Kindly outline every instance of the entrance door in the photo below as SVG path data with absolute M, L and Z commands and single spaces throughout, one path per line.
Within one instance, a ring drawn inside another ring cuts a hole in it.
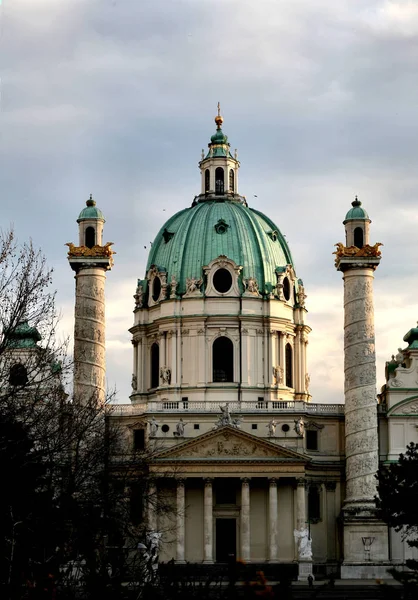
M 216 518 L 216 562 L 229 562 L 231 559 L 236 560 L 236 518 Z

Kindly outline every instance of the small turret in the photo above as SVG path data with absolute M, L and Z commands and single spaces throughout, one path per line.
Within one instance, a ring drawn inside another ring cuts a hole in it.
M 371 221 L 366 211 L 362 206 L 356 195 L 354 202 L 353 200 L 352 207 L 347 213 L 344 221 L 346 236 L 346 246 L 349 247 L 354 246 L 361 249 L 364 246 L 369 244 L 369 229 Z
M 96 207 L 96 203 L 91 194 L 90 197 L 86 202 L 86 207 L 81 211 L 77 221 L 79 225 L 79 245 L 91 248 L 96 245 L 102 246 L 103 228 L 105 221 L 104 217 L 101 211 Z
M 90 194 L 85 207 L 81 212 L 77 220 L 79 227 L 79 247 L 67 242 L 69 264 L 76 274 L 75 322 L 74 333 L 74 395 L 77 401 L 85 403 L 93 399 L 100 405 L 105 402 L 105 275 L 113 266 L 113 253 L 111 241 L 104 245 L 102 241 L 105 218 Z

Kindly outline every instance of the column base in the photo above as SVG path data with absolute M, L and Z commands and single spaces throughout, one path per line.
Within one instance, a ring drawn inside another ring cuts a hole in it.
M 212 560 L 203 560 L 202 564 L 214 564 L 214 561 Z
M 394 566 L 390 562 L 384 563 L 373 563 L 369 562 L 357 563 L 347 563 L 349 562 L 341 564 L 341 580 L 354 579 L 394 579 L 388 572 L 388 569 Z
M 307 581 L 309 575 L 313 577 L 313 562 L 312 560 L 308 560 L 304 561 L 300 560 L 298 563 L 298 581 Z
M 186 564 L 186 561 L 184 560 L 175 560 L 175 564 Z

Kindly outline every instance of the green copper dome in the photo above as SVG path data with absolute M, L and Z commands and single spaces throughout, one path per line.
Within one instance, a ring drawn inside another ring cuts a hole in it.
M 403 340 L 408 343 L 408 349 L 417 349 L 418 347 L 418 327 L 413 327 L 415 328 L 410 329 L 404 337 Z
M 174 276 L 178 283 L 177 294 L 183 294 L 186 289 L 186 278 L 200 279 L 203 275 L 203 267 L 209 264 L 212 260 L 224 255 L 243 268 L 240 277 L 241 285 L 244 279 L 252 278 L 256 280 L 261 294 L 269 294 L 277 284 L 276 269 L 281 272 L 285 266 L 293 263 L 289 248 L 278 228 L 269 218 L 260 212 L 247 207 L 244 202 L 226 200 L 218 201 L 214 199 L 195 203 L 192 207 L 182 210 L 169 219 L 161 229 L 152 245 L 148 260 L 147 271 L 154 265 L 167 272 L 167 282 Z
M 352 203 L 352 207 L 347 213 L 344 222 L 351 220 L 369 220 L 368 214 L 364 208 L 362 208 L 361 203 L 356 196 L 355 200 Z
M 96 208 L 96 203 L 90 194 L 90 198 L 86 202 L 86 207 L 81 211 L 77 221 L 78 222 L 85 220 L 89 220 L 93 219 L 105 221 L 104 216 L 100 209 Z
M 30 327 L 27 320 L 21 320 L 13 330 L 9 331 L 6 344 L 8 348 L 22 349 L 33 348 L 37 346 L 37 342 L 41 341 L 41 336 L 38 330 L 34 327 Z

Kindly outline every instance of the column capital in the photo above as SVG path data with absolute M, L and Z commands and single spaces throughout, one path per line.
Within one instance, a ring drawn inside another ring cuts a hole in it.
M 251 478 L 247 477 L 240 477 L 242 485 L 246 485 L 245 484 L 249 485 L 251 480 Z
M 209 486 L 211 487 L 213 483 L 214 479 L 215 478 L 204 478 L 204 481 L 205 487 L 209 487 Z
M 185 485 L 186 478 L 184 477 L 178 477 L 180 478 L 176 478 L 177 487 L 180 487 Z
M 278 478 L 274 477 L 270 478 L 269 479 L 269 485 L 272 486 L 277 486 L 278 480 Z
M 307 481 L 305 478 L 295 478 L 297 487 L 306 487 Z

